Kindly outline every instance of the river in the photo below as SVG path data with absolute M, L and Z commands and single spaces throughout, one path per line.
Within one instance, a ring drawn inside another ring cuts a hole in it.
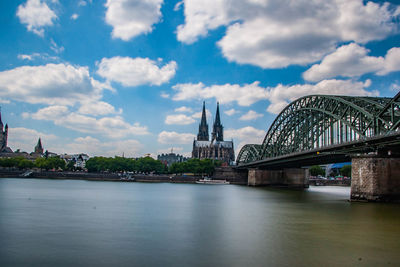
M 350 187 L 313 187 L 303 190 L 296 190 L 228 185 L 204 185 L 190 184 L 101 182 L 74 180 L 16 179 L 0 179 L 0 266 L 400 266 L 400 204 L 348 203 Z

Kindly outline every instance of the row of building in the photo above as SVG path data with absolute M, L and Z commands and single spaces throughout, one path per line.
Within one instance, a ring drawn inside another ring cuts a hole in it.
M 193 140 L 192 158 L 205 159 L 210 159 L 222 161 L 224 165 L 232 165 L 235 159 L 233 140 L 229 141 L 224 141 L 223 126 L 221 122 L 218 102 L 215 117 L 210 139 L 208 125 L 206 115 L 205 102 L 203 102 L 202 114 L 197 137 Z M 7 146 L 8 132 L 8 124 L 4 126 L 1 117 L 1 110 L 0 113 L 0 157 L 23 157 L 30 160 L 34 160 L 39 157 L 49 157 L 58 156 L 66 161 L 67 163 L 73 161 L 75 167 L 84 169 L 86 161 L 89 159 L 89 155 L 83 153 L 70 155 L 66 154 L 60 155 L 48 151 L 44 151 L 41 139 L 39 138 L 33 152 L 29 153 L 18 150 L 13 152 L 11 148 Z M 157 156 L 157 159 L 169 166 L 176 162 L 183 162 L 189 159 L 181 155 L 172 152 L 171 153 L 163 154 Z

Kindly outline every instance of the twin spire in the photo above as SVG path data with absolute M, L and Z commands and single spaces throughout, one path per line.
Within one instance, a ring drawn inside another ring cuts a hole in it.
M 209 136 L 208 125 L 206 119 L 205 101 L 203 101 L 203 107 L 201 121 L 199 125 L 199 131 L 197 136 L 197 140 L 200 141 L 209 141 Z M 213 127 L 212 136 L 212 140 L 210 141 L 223 141 L 223 127 L 220 120 L 219 107 L 219 102 L 217 102 L 217 106 L 216 115 Z

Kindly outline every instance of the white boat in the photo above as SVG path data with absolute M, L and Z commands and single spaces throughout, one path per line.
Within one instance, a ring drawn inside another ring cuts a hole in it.
M 197 181 L 195 182 L 198 184 L 217 184 L 219 185 L 228 184 L 231 182 L 224 180 L 212 180 L 211 178 L 207 177 L 204 178 Z

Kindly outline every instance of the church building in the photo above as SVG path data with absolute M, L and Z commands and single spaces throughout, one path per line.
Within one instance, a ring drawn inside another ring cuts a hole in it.
M 208 158 L 222 161 L 228 164 L 234 163 L 234 148 L 233 141 L 224 141 L 223 134 L 223 126 L 221 123 L 219 109 L 219 103 L 217 103 L 217 107 L 216 114 L 210 141 L 209 134 L 208 126 L 206 117 L 205 102 L 203 102 L 203 107 L 201 121 L 199 125 L 199 131 L 197 136 L 197 140 L 194 140 L 193 143 L 192 158 L 196 158 L 203 159 Z
M 6 124 L 4 128 L 4 126 L 1 117 L 1 110 L 0 112 L 0 153 L 12 153 L 12 150 L 7 146 L 8 132 L 8 125 Z

